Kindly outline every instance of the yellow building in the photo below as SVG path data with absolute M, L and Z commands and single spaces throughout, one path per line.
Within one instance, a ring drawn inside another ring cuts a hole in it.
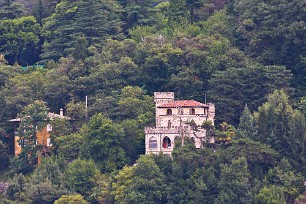
M 47 152 L 52 146 L 51 142 L 50 141 L 50 133 L 52 130 L 52 126 L 49 124 L 47 124 L 45 128 L 42 129 L 42 131 L 37 131 L 36 134 L 37 141 L 36 144 L 38 145 L 42 145 L 43 147 L 43 153 Z M 20 118 L 16 118 L 9 121 L 14 123 L 14 152 L 16 157 L 20 154 L 22 149 L 20 145 L 19 146 L 19 141 L 20 137 L 18 135 L 17 129 L 21 120 Z M 68 120 L 70 120 L 70 118 L 63 115 L 63 109 L 60 109 L 60 114 L 50 113 L 49 112 L 48 116 L 50 120 L 54 120 L 56 118 Z

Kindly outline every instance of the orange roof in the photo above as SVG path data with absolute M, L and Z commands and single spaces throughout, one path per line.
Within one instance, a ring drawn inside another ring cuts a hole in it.
M 174 101 L 164 104 L 163 104 L 158 107 L 166 108 L 164 107 L 170 107 L 168 108 L 173 107 L 209 107 L 208 105 L 192 100 L 177 100 L 179 101 Z

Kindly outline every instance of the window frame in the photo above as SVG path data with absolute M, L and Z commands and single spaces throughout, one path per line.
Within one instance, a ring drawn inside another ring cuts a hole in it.
M 149 140 L 149 149 L 157 149 L 157 145 L 158 147 L 157 143 L 157 139 L 155 137 L 151 137 Z

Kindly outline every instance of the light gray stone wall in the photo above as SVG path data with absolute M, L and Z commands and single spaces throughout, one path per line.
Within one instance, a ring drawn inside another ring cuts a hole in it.
M 160 152 L 171 155 L 174 147 L 175 138 L 181 138 L 182 136 L 190 138 L 194 141 L 196 148 L 201 148 L 204 141 L 205 142 L 213 142 L 213 139 L 209 138 L 206 138 L 206 130 L 199 127 L 196 131 L 187 124 L 192 120 L 199 126 L 206 120 L 211 121 L 214 125 L 215 111 L 215 106 L 211 103 L 207 103 L 208 107 L 194 107 L 196 113 L 192 114 L 189 107 L 177 108 L 173 108 L 159 107 L 162 105 L 174 101 L 174 92 L 154 92 L 154 97 L 156 113 L 156 127 L 145 127 L 145 144 L 146 154 L 159 154 Z M 155 138 L 157 142 L 156 148 L 150 148 L 150 139 Z M 167 136 L 170 140 L 172 145 L 168 146 L 163 146 L 163 141 Z M 167 115 L 167 109 L 172 109 L 172 115 Z

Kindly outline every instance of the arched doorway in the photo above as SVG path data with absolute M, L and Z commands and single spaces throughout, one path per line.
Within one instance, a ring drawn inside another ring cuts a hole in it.
M 171 148 L 171 142 L 170 138 L 166 136 L 165 138 L 164 136 L 163 142 L 163 146 L 162 144 L 163 148 Z

